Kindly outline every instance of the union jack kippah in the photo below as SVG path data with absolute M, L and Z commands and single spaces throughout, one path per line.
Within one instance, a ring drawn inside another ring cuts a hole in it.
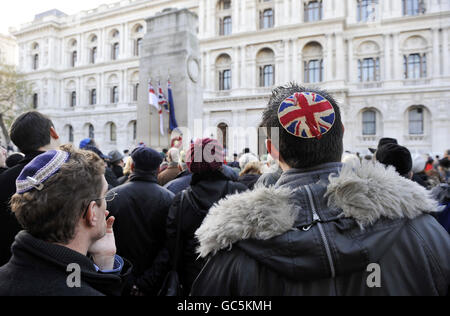
M 304 92 L 302 93 L 297 93 L 285 99 L 281 104 L 278 110 L 278 117 L 281 124 L 287 132 L 297 137 L 308 139 L 315 138 L 319 140 L 332 128 L 335 122 L 335 111 L 331 103 L 325 98 L 318 94 L 310 92 Z
M 60 170 L 61 166 L 69 160 L 70 156 L 68 152 L 57 150 L 51 150 L 36 157 L 23 169 L 16 181 L 16 192 L 19 194 L 23 194 L 34 189 L 41 191 L 44 187 L 44 182 L 54 175 Z

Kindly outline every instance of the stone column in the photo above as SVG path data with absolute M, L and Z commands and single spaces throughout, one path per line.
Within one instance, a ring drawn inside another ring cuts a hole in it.
M 345 80 L 345 76 L 346 62 L 344 54 L 344 42 L 342 33 L 337 33 L 336 36 L 336 60 L 334 61 L 336 68 L 336 79 L 339 80 Z
M 447 28 L 443 28 L 442 33 L 442 38 L 443 38 L 442 42 L 442 46 L 443 58 L 442 57 L 443 63 L 443 73 L 445 76 L 449 75 L 450 71 L 449 66 L 450 68 L 449 61 L 449 52 L 448 33 L 449 29 Z
M 402 72 L 403 62 L 400 53 L 399 44 L 400 46 L 399 39 L 399 33 L 394 33 L 393 38 L 393 45 L 394 49 L 393 50 L 394 70 L 394 80 L 401 80 L 403 79 Z
M 207 15 L 205 13 L 206 8 L 205 1 L 207 0 L 200 0 L 199 3 L 199 33 L 200 37 L 204 37 L 205 35 L 205 25 L 207 25 L 205 19 L 205 18 Z
M 439 29 L 435 28 L 432 30 L 433 36 L 433 78 L 438 78 L 440 75 L 441 64 L 440 61 L 440 49 L 439 36 L 440 34 Z
M 391 62 L 391 52 L 390 43 L 391 35 L 389 34 L 385 34 L 384 37 L 384 49 L 385 47 L 384 54 L 384 78 L 385 79 L 381 78 L 382 81 L 386 81 L 391 80 L 391 71 L 392 67 Z
M 168 9 L 147 20 L 147 33 L 144 37 L 143 46 L 143 52 L 140 62 L 140 80 L 141 84 L 137 115 L 138 119 L 138 138 L 150 146 L 159 149 L 164 148 L 170 145 L 170 139 L 167 133 L 167 115 L 165 115 L 165 135 L 160 137 L 159 118 L 158 112 L 153 106 L 149 106 L 148 97 L 148 84 L 149 78 L 155 78 L 159 75 L 166 77 L 170 72 L 177 120 L 180 128 L 184 129 L 185 141 L 190 141 L 189 137 L 193 137 L 194 129 L 194 120 L 202 120 L 203 92 L 201 86 L 200 53 L 196 29 L 198 22 L 197 15 L 186 9 Z
M 347 15 L 348 13 L 347 19 L 347 23 L 352 24 L 352 23 L 356 23 L 356 16 L 357 18 L 356 11 L 357 10 L 356 1 L 354 0 L 347 0 L 347 10 L 348 8 Z
M 232 1 L 233 9 L 232 26 L 233 34 L 238 33 L 240 30 L 240 19 L 239 12 L 241 4 L 241 1 Z
M 298 64 L 299 60 L 298 59 L 299 56 L 297 39 L 295 39 L 293 40 L 292 51 L 292 79 L 297 82 L 301 82 L 301 80 L 299 78 L 300 68 L 299 70 Z
M 354 63 L 353 44 L 353 38 L 349 38 L 347 44 L 348 48 L 348 80 L 350 84 L 355 83 L 356 80 L 354 75 L 355 71 Z
M 241 46 L 240 49 L 241 57 L 240 55 L 240 60 L 241 66 L 240 64 L 241 70 L 240 68 L 241 74 L 240 73 L 241 82 L 241 88 L 246 88 L 248 87 L 246 77 L 246 48 L 245 46 Z
M 325 71 L 325 81 L 329 82 L 333 80 L 333 57 L 332 52 L 333 54 L 332 45 L 332 34 L 326 34 L 327 43 L 326 46 L 326 52 Z
M 290 65 L 289 50 L 290 44 L 290 40 L 285 40 L 283 41 L 284 45 L 284 76 L 283 80 L 285 84 L 291 80 L 290 71 L 291 70 Z
M 232 70 L 232 88 L 235 89 L 240 88 L 240 82 L 241 82 L 239 74 L 239 47 L 234 47 L 233 50 Z

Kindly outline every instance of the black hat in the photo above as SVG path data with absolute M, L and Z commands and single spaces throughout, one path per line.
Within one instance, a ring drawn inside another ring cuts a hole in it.
M 370 148 L 369 147 L 369 151 L 373 154 L 382 146 L 386 144 L 390 144 L 390 143 L 394 144 L 398 144 L 398 141 L 396 139 L 392 138 L 381 138 L 379 142 L 377 148 L 378 149 Z
M 412 170 L 412 159 L 410 151 L 405 147 L 398 145 L 394 143 L 388 143 L 378 148 L 376 152 L 376 160 L 385 165 L 394 166 L 396 170 L 400 175 L 405 176 Z
M 115 150 L 116 151 L 112 151 L 108 154 L 110 158 L 109 161 L 112 163 L 118 162 L 124 158 L 124 157 L 119 151 Z
M 160 154 L 156 151 L 148 147 L 139 147 L 132 151 L 131 157 L 134 163 L 135 169 L 143 171 L 154 171 L 158 169 L 161 164 L 163 160 Z

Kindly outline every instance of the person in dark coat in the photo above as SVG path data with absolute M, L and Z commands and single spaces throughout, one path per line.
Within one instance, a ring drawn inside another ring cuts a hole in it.
M 91 151 L 95 153 L 101 158 L 102 158 L 105 164 L 105 177 L 110 189 L 111 189 L 118 186 L 119 184 L 117 177 L 111 168 L 109 167 L 108 166 L 106 161 L 109 160 L 110 157 L 103 154 L 96 146 L 97 146 L 94 141 L 95 140 L 91 140 L 91 142 L 84 146 L 83 150 Z
M 178 270 L 181 281 L 188 294 L 192 284 L 204 264 L 204 260 L 197 260 L 196 250 L 198 243 L 193 234 L 201 224 L 212 205 L 226 196 L 232 194 L 245 191 L 247 188 L 243 185 L 232 181 L 224 175 L 221 169 L 223 162 L 223 149 L 216 140 L 208 139 L 200 139 L 195 142 L 187 153 L 187 165 L 192 174 L 193 174 L 191 184 L 185 193 L 181 192 L 176 196 L 170 209 L 167 224 L 168 245 L 172 261 L 175 256 L 177 229 L 178 221 L 181 220 L 181 238 L 182 242 Z M 204 150 L 205 146 L 212 147 L 212 156 L 215 159 L 207 159 L 202 155 L 202 161 L 195 161 L 195 151 L 199 152 Z M 182 194 L 184 194 L 182 206 L 180 203 Z
M 17 165 L 3 172 L 0 176 L 0 266 L 6 264 L 9 260 L 11 256 L 11 246 L 15 237 L 22 228 L 15 217 L 11 212 L 9 204 L 11 197 L 15 194 L 16 190 L 15 182 L 25 166 L 40 154 L 48 150 L 57 148 L 59 145 L 59 137 L 51 120 L 47 116 L 35 111 L 31 111 L 23 114 L 16 118 L 11 127 L 10 134 L 12 141 L 25 156 Z
M 104 177 L 104 163 L 96 154 L 75 150 L 69 145 L 56 150 L 50 150 L 36 157 L 24 167 L 16 182 L 16 193 L 11 200 L 12 210 L 20 223 L 26 229 L 18 234 L 12 247 L 12 257 L 8 263 L 0 268 L 0 296 L 88 296 L 119 295 L 131 268 L 130 262 L 116 255 L 116 248 L 113 229 L 114 217 L 107 218 L 106 202 L 115 197 L 107 194 L 108 185 Z
M 239 176 L 239 182 L 245 185 L 252 191 L 254 187 L 258 180 L 261 176 L 262 172 L 261 171 L 261 166 L 260 162 L 257 161 L 253 162 L 247 163 L 245 168 L 241 172 Z
M 116 225 L 116 237 L 118 253 L 131 261 L 134 267 L 132 274 L 133 278 L 124 291 L 125 295 L 134 295 L 141 294 L 149 296 L 157 294 L 161 287 L 167 272 L 169 259 L 167 250 L 165 246 L 166 241 L 165 226 L 168 213 L 174 194 L 158 185 L 157 180 L 157 171 L 162 159 L 158 152 L 148 147 L 139 147 L 133 151 L 132 156 L 131 174 L 128 183 L 112 189 L 119 195 L 108 205 L 108 209 L 117 220 Z
M 12 168 L 14 167 L 21 162 L 24 157 L 24 155 L 20 153 L 12 153 L 6 160 L 6 164 L 7 168 Z
M 378 162 L 358 162 L 342 165 L 344 129 L 338 104 L 326 91 L 301 87 L 293 83 L 275 89 L 264 113 L 261 126 L 267 128 L 268 135 L 267 146 L 269 153 L 277 160 L 284 171 L 276 185 L 268 188 L 264 187 L 229 197 L 212 207 L 195 235 L 200 243 L 198 255 L 208 261 L 193 285 L 191 296 L 313 296 L 448 295 L 450 286 L 450 238 L 447 232 L 430 214 L 438 209 L 437 203 L 424 188 Z M 271 140 L 271 128 L 278 128 L 276 143 Z M 316 117 L 296 108 L 309 108 L 311 112 L 319 111 Z
M 115 175 L 117 179 L 119 179 L 124 176 L 123 169 L 124 165 L 123 158 L 124 160 L 124 155 L 122 155 L 119 151 L 115 150 L 116 151 L 112 151 L 108 154 L 109 158 L 109 166 Z

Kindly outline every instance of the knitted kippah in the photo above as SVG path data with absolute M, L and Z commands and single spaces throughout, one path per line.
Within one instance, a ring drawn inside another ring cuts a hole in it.
M 69 160 L 70 156 L 68 152 L 56 150 L 51 150 L 36 157 L 23 169 L 16 181 L 17 194 L 22 194 L 30 191 L 34 189 L 41 191 L 44 187 L 44 182 L 54 175 L 60 170 L 61 166 Z

